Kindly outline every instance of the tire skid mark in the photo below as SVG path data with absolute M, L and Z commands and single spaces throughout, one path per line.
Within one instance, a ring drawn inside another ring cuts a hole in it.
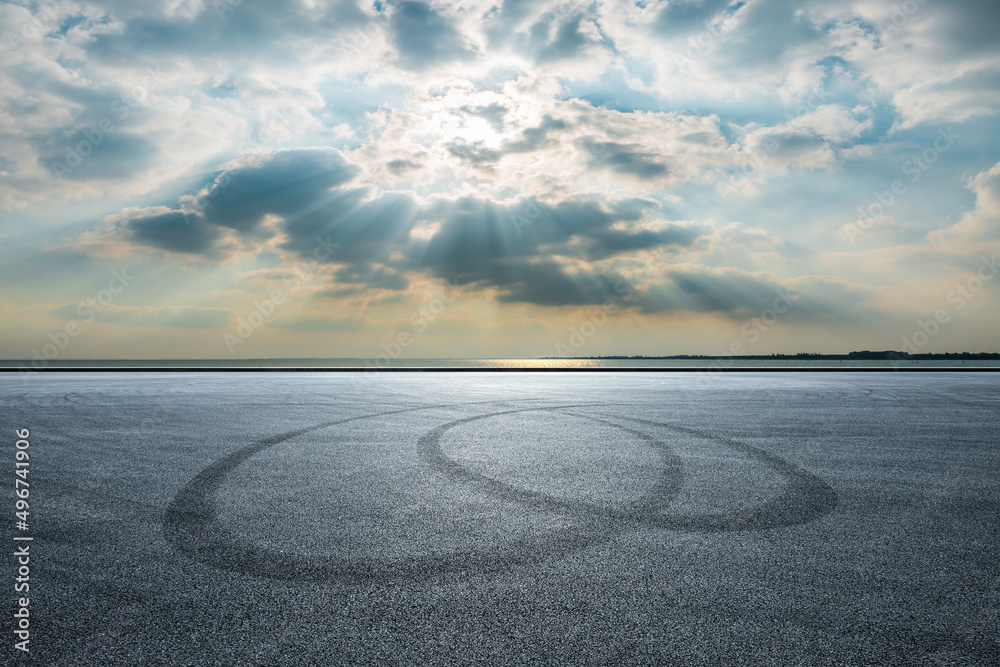
M 487 475 L 475 472 L 459 464 L 444 453 L 441 446 L 441 439 L 452 428 L 488 418 L 525 412 L 554 411 L 587 406 L 573 405 L 525 408 L 490 413 L 468 417 L 441 425 L 428 432 L 418 440 L 418 451 L 427 463 L 455 481 L 475 485 L 486 491 L 511 500 L 527 503 L 534 509 L 564 510 L 578 513 L 583 512 L 593 516 L 604 514 L 609 518 L 623 516 L 622 512 L 585 502 L 566 499 L 541 492 L 512 486 Z M 647 434 L 609 422 L 604 423 L 633 434 L 657 450 L 663 460 L 663 473 L 655 488 L 642 496 L 638 502 L 643 503 L 664 497 L 671 499 L 681 491 L 681 472 L 680 459 L 662 443 Z
M 381 561 L 373 559 L 361 561 L 338 558 L 319 559 L 277 552 L 242 543 L 238 537 L 217 522 L 217 508 L 212 498 L 231 472 L 255 455 L 271 447 L 304 434 L 350 422 L 411 412 L 445 408 L 460 408 L 483 404 L 502 404 L 506 401 L 489 400 L 480 402 L 413 407 L 334 420 L 268 437 L 233 452 L 204 469 L 178 492 L 164 514 L 162 525 L 165 540 L 179 551 L 204 564 L 223 569 L 275 579 L 320 582 L 332 579 L 368 579 L 381 576 L 425 577 L 447 572 L 465 571 L 471 568 L 493 569 L 540 560 L 531 551 L 538 543 L 515 540 L 507 553 L 463 552 Z M 557 550 L 563 538 L 556 534 L 547 544 Z M 575 547 L 576 537 L 571 537 L 566 546 Z M 571 407 L 584 407 L 603 404 L 578 404 Z M 522 551 L 523 559 L 513 556 Z
M 746 458 L 766 466 L 787 479 L 786 487 L 780 495 L 757 507 L 726 514 L 706 514 L 695 516 L 656 516 L 649 523 L 655 527 L 696 532 L 714 532 L 748 530 L 759 530 L 805 524 L 832 512 L 838 504 L 838 498 L 835 490 L 818 476 L 774 454 L 739 441 L 691 428 L 633 417 L 622 416 L 618 418 L 655 427 L 660 427 L 718 442 L 737 452 Z
M 449 428 L 488 417 L 532 410 L 561 410 L 552 407 L 515 410 L 466 418 L 437 427 L 420 439 L 424 457 L 430 464 L 460 481 L 476 484 L 487 490 L 494 491 L 507 499 L 536 504 L 536 508 L 556 508 L 611 520 L 632 521 L 656 528 L 693 532 L 755 531 L 798 525 L 814 520 L 832 511 L 837 505 L 836 492 L 818 477 L 773 454 L 737 441 L 696 430 L 664 423 L 629 417 L 620 418 L 650 426 L 661 427 L 719 442 L 751 460 L 764 465 L 786 478 L 787 484 L 780 495 L 757 507 L 722 514 L 666 515 L 661 512 L 680 492 L 682 476 L 680 457 L 673 453 L 664 455 L 665 445 L 657 446 L 664 458 L 664 473 L 658 485 L 625 510 L 601 507 L 584 501 L 570 501 L 541 492 L 521 489 L 467 469 L 445 455 L 440 446 L 440 439 Z M 648 435 L 598 417 L 568 413 L 574 416 L 623 428 L 650 443 L 661 443 Z
M 617 535 L 641 526 L 687 532 L 756 531 L 804 524 L 831 512 L 837 505 L 836 491 L 818 477 L 781 457 L 738 441 L 686 427 L 627 416 L 613 416 L 616 421 L 572 412 L 562 414 L 606 424 L 630 433 L 657 451 L 662 461 L 662 472 L 655 486 L 621 510 L 516 487 L 470 469 L 444 454 L 441 440 L 451 429 L 491 417 L 542 411 L 557 412 L 595 406 L 607 407 L 607 403 L 560 405 L 508 409 L 466 417 L 437 426 L 417 439 L 418 454 L 431 468 L 452 481 L 525 506 L 540 513 L 572 518 L 572 527 L 550 532 L 543 538 L 517 538 L 496 549 L 462 551 L 388 559 L 362 559 L 327 556 L 308 556 L 276 551 L 246 543 L 218 522 L 214 496 L 230 473 L 258 453 L 283 442 L 308 433 L 350 422 L 404 413 L 445 408 L 463 408 L 478 405 L 517 405 L 526 399 L 413 407 L 334 420 L 268 437 L 229 454 L 204 469 L 175 496 L 163 518 L 163 535 L 175 549 L 206 565 L 245 574 L 283 580 L 317 582 L 387 578 L 426 579 L 444 574 L 492 571 L 519 565 L 533 564 L 613 539 Z M 722 444 L 786 478 L 784 492 L 760 506 L 723 514 L 671 515 L 662 513 L 683 489 L 682 458 L 663 441 L 647 433 L 620 424 L 621 420 L 708 439 Z

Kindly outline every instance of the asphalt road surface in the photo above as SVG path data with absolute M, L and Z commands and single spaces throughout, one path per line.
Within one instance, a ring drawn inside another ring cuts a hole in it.
M 14 535 L 31 535 L 30 660 L 45 665 L 628 664 L 833 664 L 994 665 L 1000 663 L 1000 374 L 901 374 L 485 373 L 53 373 L 0 375 L 7 544 L 12 553 Z M 30 528 L 20 534 L 14 527 L 15 429 L 30 429 Z M 9 613 L 2 656 L 21 662 Z M 18 565 L 10 555 L 0 562 L 10 601 Z

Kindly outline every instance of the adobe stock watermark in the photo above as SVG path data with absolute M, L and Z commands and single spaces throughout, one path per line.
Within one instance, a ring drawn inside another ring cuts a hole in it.
M 757 317 L 746 320 L 740 329 L 742 338 L 733 340 L 728 347 L 727 351 L 730 356 L 725 359 L 718 359 L 713 361 L 708 368 L 699 372 L 696 379 L 699 388 L 704 381 L 716 378 L 721 370 L 732 367 L 735 362 L 734 357 L 748 354 L 748 345 L 754 344 L 768 331 L 779 323 L 780 318 L 802 297 L 787 288 L 779 288 L 775 291 L 776 297 L 770 307 L 763 309 Z
M 15 573 L 13 590 L 16 603 L 14 615 L 15 637 L 14 648 L 26 654 L 30 654 L 31 630 L 31 598 L 27 596 L 31 591 L 31 544 L 33 537 L 30 533 L 31 506 L 34 502 L 30 495 L 30 453 L 29 429 L 15 429 L 15 461 L 13 493 L 16 497 L 14 504 L 14 526 L 18 532 L 13 538 Z
M 284 279 L 286 286 L 272 290 L 268 296 L 261 300 L 255 300 L 253 310 L 238 319 L 232 331 L 223 332 L 222 339 L 230 353 L 235 353 L 237 346 L 247 341 L 259 327 L 266 323 L 280 305 L 284 304 L 290 294 L 301 288 L 311 272 L 306 271 L 299 267 L 290 268 Z M 320 263 L 329 259 L 340 244 L 333 242 L 329 234 L 324 238 L 316 237 L 311 260 L 306 265 L 313 270 Z
M 543 211 L 542 205 L 532 196 L 508 212 L 508 219 L 518 234 L 522 234 L 524 228 L 536 223 L 540 217 Z M 576 144 L 583 152 L 588 160 L 593 160 L 599 157 L 608 150 L 608 142 L 593 135 L 588 135 L 580 139 Z
M 703 29 L 687 38 L 687 46 L 683 52 L 671 52 L 671 60 L 678 69 L 691 69 L 697 60 L 704 56 L 709 49 L 724 39 L 724 34 L 721 28 L 722 24 L 717 22 L 713 24 L 712 19 L 707 19 L 702 22 Z
M 431 324 L 443 315 L 447 309 L 457 298 L 455 292 L 459 287 L 456 281 L 445 280 L 444 293 L 429 300 L 412 313 L 408 319 L 408 323 L 413 331 L 401 331 L 391 340 L 380 344 L 381 352 L 373 358 L 365 361 L 367 369 L 386 368 L 395 360 L 400 358 L 404 351 L 414 343 L 415 337 L 427 331 Z
M 517 233 L 521 235 L 523 227 L 533 224 L 541 214 L 542 210 L 534 199 L 529 199 L 515 211 L 511 211 L 509 215 L 509 220 L 514 226 Z
M 607 323 L 609 316 L 618 313 L 620 309 L 617 297 L 610 297 L 600 305 L 587 309 L 586 314 L 587 320 L 574 327 L 569 328 L 570 334 L 567 340 L 568 344 L 561 342 L 555 344 L 556 354 L 561 357 L 568 357 L 573 356 Z
M 375 40 L 388 26 L 388 14 L 384 11 L 379 11 L 376 15 L 368 20 L 363 27 L 357 28 L 353 31 L 350 39 L 347 44 L 350 50 L 356 54 L 361 54 L 369 52 Z
M 928 0 L 905 0 L 904 2 L 892 5 L 890 14 L 887 19 L 880 19 L 875 25 L 880 34 L 886 34 L 902 26 L 910 20 L 913 16 L 917 14 L 921 7 L 927 4 Z
M 853 243 L 872 227 L 876 220 L 885 215 L 898 201 L 901 196 L 908 192 L 908 187 L 904 179 L 894 179 L 886 190 L 873 192 L 875 199 L 868 206 L 862 205 L 857 208 L 858 220 L 843 227 L 841 231 L 846 240 Z M 901 167 L 902 175 L 907 176 L 910 185 L 917 183 L 922 177 L 961 137 L 950 128 L 939 129 L 934 144 L 906 160 Z
M 763 333 L 768 331 L 771 327 L 778 323 L 779 317 L 788 311 L 793 304 L 800 299 L 800 295 L 792 293 L 788 288 L 778 288 L 776 292 L 776 297 L 770 307 L 763 310 L 759 316 L 746 321 L 741 328 L 741 335 L 748 339 L 748 343 L 752 344 L 757 342 Z M 733 356 L 743 354 L 745 347 L 742 341 L 737 340 L 730 345 L 729 352 Z
M 237 150 L 241 153 L 254 153 L 265 152 L 269 146 L 276 141 L 278 132 L 287 129 L 288 123 L 295 115 L 291 109 L 280 109 L 271 114 L 255 133 L 247 140 L 241 143 Z
M 80 130 L 81 140 L 75 144 L 66 144 L 65 149 L 65 162 L 55 160 L 50 163 L 51 171 L 59 181 L 82 165 L 93 152 L 104 143 L 105 139 L 120 127 L 115 123 L 125 121 L 131 112 L 146 101 L 151 84 L 159 84 L 164 76 L 157 65 L 144 68 L 146 73 L 140 85 L 136 85 L 127 93 L 113 101 L 110 107 L 111 114 L 102 118 L 95 127 Z
M 614 315 L 627 306 L 636 293 L 636 287 L 652 279 L 652 265 L 656 259 L 665 260 L 663 256 L 650 261 L 646 261 L 639 272 L 616 280 L 613 286 L 615 296 L 610 297 L 599 305 L 593 306 L 585 310 L 586 320 L 577 325 L 569 327 L 569 335 L 566 342 L 556 342 L 555 347 L 557 356 L 564 357 L 576 356 L 577 352 L 609 321 L 609 316 Z
M 99 291 L 95 295 L 78 304 L 76 312 L 80 319 L 68 321 L 61 329 L 47 333 L 48 342 L 37 348 L 31 348 L 31 367 L 19 366 L 19 374 L 24 381 L 33 376 L 31 371 L 47 367 L 50 362 L 60 357 L 70 344 L 85 328 L 80 324 L 93 322 L 106 307 L 112 304 L 116 296 L 122 293 L 135 278 L 124 267 L 119 270 L 113 270 L 106 288 Z
M 978 270 L 970 277 L 959 282 L 946 295 L 945 300 L 952 308 L 938 308 L 930 318 L 918 320 L 916 329 L 908 336 L 901 336 L 901 351 L 910 354 L 917 354 L 935 337 L 939 334 L 943 327 L 952 321 L 952 315 L 962 310 L 997 274 L 999 270 L 997 255 L 990 258 L 982 257 Z
M 284 280 L 285 286 L 271 291 L 267 297 L 261 300 L 254 300 L 254 308 L 244 316 L 239 317 L 232 330 L 223 333 L 222 340 L 231 354 L 235 352 L 237 347 L 247 341 L 275 312 L 277 308 L 285 302 L 289 294 L 301 288 L 306 278 L 306 273 L 297 267 L 290 270 Z
M 39 19 L 39 15 L 46 20 L 55 22 L 59 20 L 58 3 L 52 2 L 39 2 L 36 14 L 32 14 L 19 25 L 16 32 L 8 30 L 5 34 L 5 38 L 11 50 L 18 50 L 28 40 L 33 40 L 45 33 L 47 29 Z
M 243 2 L 243 0 L 213 0 L 212 6 L 216 13 L 220 21 L 225 20 L 226 16 L 240 6 Z

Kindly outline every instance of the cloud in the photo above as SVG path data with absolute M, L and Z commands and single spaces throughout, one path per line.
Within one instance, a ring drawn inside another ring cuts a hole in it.
M 405 276 L 398 272 L 382 267 L 366 264 L 354 264 L 341 267 L 333 274 L 339 284 L 363 285 L 369 288 L 390 290 L 397 291 L 404 290 L 409 286 L 410 282 Z
M 153 247 L 170 252 L 190 254 L 208 254 L 222 236 L 218 229 L 206 223 L 202 215 L 186 215 L 180 211 L 171 211 L 166 213 L 132 218 L 122 223 L 125 238 L 139 244 Z
M 270 237 L 271 231 L 257 229 L 266 215 L 282 216 L 286 219 L 306 215 L 309 209 L 343 203 L 346 195 L 326 200 L 335 186 L 342 186 L 353 178 L 358 169 L 345 162 L 339 152 L 328 149 L 301 149 L 274 153 L 265 157 L 257 156 L 221 173 L 210 186 L 197 195 L 181 197 L 176 209 L 161 207 L 127 210 L 114 217 L 106 238 L 107 245 L 124 241 L 154 248 L 167 252 L 201 256 L 214 256 L 231 243 L 229 230 L 246 235 Z
M 476 54 L 467 47 L 461 35 L 449 19 L 438 13 L 428 4 L 422 2 L 404 1 L 398 3 L 391 16 L 391 27 L 394 45 L 398 53 L 396 64 L 403 69 L 420 70 L 439 64 L 470 59 Z
M 967 187 L 975 193 L 975 207 L 963 215 L 954 225 L 931 232 L 927 235 L 927 239 L 935 250 L 966 257 L 984 252 L 988 254 L 1000 250 L 1000 161 L 989 169 L 978 174 L 968 181 Z
M 867 108 L 861 107 L 851 110 L 832 104 L 824 104 L 778 125 L 753 128 L 743 138 L 743 149 L 765 173 L 769 171 L 786 171 L 790 169 L 830 169 L 838 164 L 838 147 L 854 141 L 873 125 L 870 118 L 858 119 L 859 115 L 865 115 Z
M 652 201 L 626 200 L 607 204 L 592 200 L 571 200 L 552 205 L 532 202 L 522 206 L 502 207 L 471 198 L 465 198 L 454 202 L 441 202 L 428 216 L 441 220 L 441 227 L 413 253 L 420 261 L 413 267 L 428 271 L 433 276 L 478 289 L 499 288 L 498 300 L 502 302 L 521 302 L 542 305 L 576 305 L 602 302 L 612 293 L 611 284 L 594 268 L 572 268 L 573 260 L 593 261 L 642 249 L 649 250 L 669 245 L 688 246 L 699 236 L 699 230 L 672 225 L 656 230 L 630 228 L 629 223 L 638 223 L 653 207 Z M 531 222 L 521 212 L 533 212 Z
M 479 166 L 487 166 L 498 161 L 506 155 L 535 152 L 552 143 L 552 134 L 567 127 L 566 122 L 546 115 L 536 127 L 530 127 L 522 130 L 518 136 L 504 141 L 496 148 L 488 148 L 483 140 L 465 141 L 457 141 L 447 144 L 448 151 L 454 156 L 468 163 Z M 495 128 L 504 129 L 502 117 L 492 116 L 487 119 Z M 501 105 L 490 105 L 501 110 Z
M 600 35 L 593 29 L 594 24 L 585 20 L 584 14 L 576 14 L 571 16 L 563 17 L 561 21 L 549 15 L 544 16 L 532 27 L 531 36 L 536 45 L 536 61 L 543 63 L 558 61 L 578 57 L 586 52 L 589 46 L 597 46 L 600 42 Z
M 600 19 L 597 13 L 598 5 L 579 2 L 562 3 L 549 0 L 530 2 L 523 0 L 506 0 L 488 11 L 481 26 L 477 26 L 485 35 L 491 51 L 503 54 L 511 60 L 562 75 L 586 78 L 606 67 L 611 59 L 611 53 L 601 32 Z
M 1000 26 L 1000 15 L 995 4 L 969 0 L 960 0 L 950 3 L 919 2 L 915 10 L 911 2 L 887 6 L 873 2 L 869 10 L 876 28 L 875 50 L 856 49 L 852 54 L 860 66 L 864 67 L 875 84 L 891 92 L 892 100 L 899 114 L 895 129 L 913 128 L 921 124 L 956 122 L 979 116 L 995 115 L 998 105 L 997 67 L 1000 62 L 1000 47 L 994 37 Z
M 639 288 L 632 302 L 644 313 L 694 312 L 718 314 L 734 320 L 744 320 L 759 316 L 779 303 L 782 321 L 788 323 L 837 324 L 876 319 L 878 312 L 863 306 L 876 295 L 871 289 L 839 279 L 822 276 L 803 276 L 789 280 L 780 280 L 763 273 L 752 273 L 733 268 L 713 269 L 702 266 L 688 266 L 669 270 L 664 281 Z
M 119 179 L 147 169 L 157 159 L 158 147 L 142 135 L 126 131 L 104 133 L 98 128 L 83 127 L 78 129 L 67 129 L 38 138 L 39 152 L 38 159 L 39 165 L 50 171 L 56 179 L 81 180 L 96 180 Z
M 587 251 L 587 259 L 594 261 L 642 250 L 651 250 L 668 246 L 683 248 L 691 247 L 705 232 L 704 228 L 672 224 L 668 224 L 658 229 L 643 229 L 628 230 L 611 228 L 596 231 L 588 235 L 585 244 Z
M 711 242 L 716 249 L 728 249 L 734 246 L 753 249 L 774 250 L 784 246 L 783 240 L 769 233 L 761 227 L 750 227 L 740 222 L 734 222 L 717 230 L 711 234 Z
M 504 83 L 501 90 L 478 91 L 466 84 L 447 85 L 439 93 L 412 97 L 404 108 L 373 115 L 378 127 L 363 144 L 344 154 L 365 171 L 362 177 L 385 189 L 406 189 L 421 196 L 460 196 L 470 185 L 477 193 L 498 200 L 510 200 L 512 192 L 543 197 L 555 193 L 605 193 L 610 186 L 646 189 L 682 185 L 696 180 L 720 166 L 732 164 L 734 156 L 717 116 L 674 112 L 624 112 L 600 107 L 579 98 L 567 99 L 560 89 L 537 79 L 521 77 Z M 386 182 L 384 165 L 390 165 L 392 186 Z M 421 169 L 406 168 L 417 163 Z
M 730 0 L 680 0 L 662 4 L 660 10 L 655 19 L 654 27 L 659 36 L 674 37 L 699 32 L 705 29 L 706 24 L 716 17 L 731 4 Z M 745 3 L 731 3 L 734 5 L 740 5 Z
M 401 175 L 413 170 L 419 169 L 420 165 L 417 163 L 410 160 L 402 159 L 395 159 L 397 160 L 392 160 L 386 163 L 386 167 L 395 175 Z
M 331 188 L 345 184 L 357 174 L 358 168 L 347 164 L 338 151 L 326 149 L 301 149 L 274 153 L 263 158 L 257 157 L 251 162 L 223 172 L 208 190 L 195 201 L 199 211 L 207 223 L 245 231 L 255 228 L 266 214 L 286 216 L 298 213 L 313 206 L 322 204 L 321 199 Z
M 280 239 L 279 248 L 296 254 L 301 260 L 336 266 L 326 296 L 347 296 L 365 289 L 400 291 L 409 288 L 411 272 L 468 285 L 474 290 L 497 290 L 499 301 L 568 305 L 603 301 L 609 289 L 593 270 L 564 268 L 574 261 L 592 262 L 632 252 L 669 246 L 690 247 L 704 230 L 660 221 L 650 226 L 645 221 L 656 208 L 655 202 L 638 198 L 605 202 L 595 199 L 575 199 L 552 203 L 528 201 L 506 206 L 473 196 L 456 199 L 435 198 L 421 206 L 412 196 L 394 195 L 373 196 L 371 190 L 349 186 L 356 171 L 337 151 L 308 150 L 277 152 L 222 173 L 208 190 L 195 197 L 182 197 L 183 205 L 196 209 L 187 213 L 169 208 L 126 212 L 111 228 L 115 239 L 174 253 L 211 257 L 219 253 L 223 245 L 261 236 L 258 227 L 265 215 L 274 215 L 275 223 L 266 233 Z M 420 223 L 433 223 L 426 235 L 413 233 Z
M 862 120 L 857 117 L 864 114 L 869 110 L 865 107 L 859 107 L 853 110 L 849 110 L 841 106 L 833 104 L 824 104 L 809 112 L 790 120 L 786 125 L 791 129 L 799 129 L 813 134 L 833 144 L 842 144 L 857 138 L 865 131 L 872 127 L 871 119 Z
M 339 263 L 358 267 L 356 274 L 364 274 L 370 265 L 388 263 L 409 244 L 409 232 L 418 216 L 418 205 L 411 196 L 388 194 L 374 197 L 368 189 L 342 189 L 330 193 L 314 206 L 301 209 L 284 217 L 282 228 L 285 239 L 280 248 L 296 253 L 304 260 L 335 264 Z
M 650 180 L 660 178 L 668 174 L 668 170 L 665 165 L 657 161 L 657 156 L 644 152 L 636 145 L 626 145 L 611 142 L 599 144 L 597 153 L 591 161 L 591 166 L 603 166 L 620 173 L 635 176 L 643 180 Z

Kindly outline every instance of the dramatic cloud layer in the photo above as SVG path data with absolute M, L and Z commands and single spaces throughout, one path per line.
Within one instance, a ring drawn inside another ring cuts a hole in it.
M 926 342 L 926 350 L 993 349 L 998 297 L 989 267 L 1000 246 L 1000 126 L 1000 12 L 995 3 L 741 0 L 423 2 L 398 0 L 299 2 L 181 0 L 155 5 L 109 2 L 1 2 L 0 119 L 0 278 L 4 281 L 2 355 L 28 359 L 69 323 L 80 325 L 63 357 L 376 356 L 396 344 L 403 356 L 541 356 L 554 354 L 584 324 L 595 329 L 574 354 L 726 353 L 737 340 L 754 352 L 893 348 L 942 308 L 954 317 Z M 974 276 L 982 283 L 958 307 L 950 295 Z

